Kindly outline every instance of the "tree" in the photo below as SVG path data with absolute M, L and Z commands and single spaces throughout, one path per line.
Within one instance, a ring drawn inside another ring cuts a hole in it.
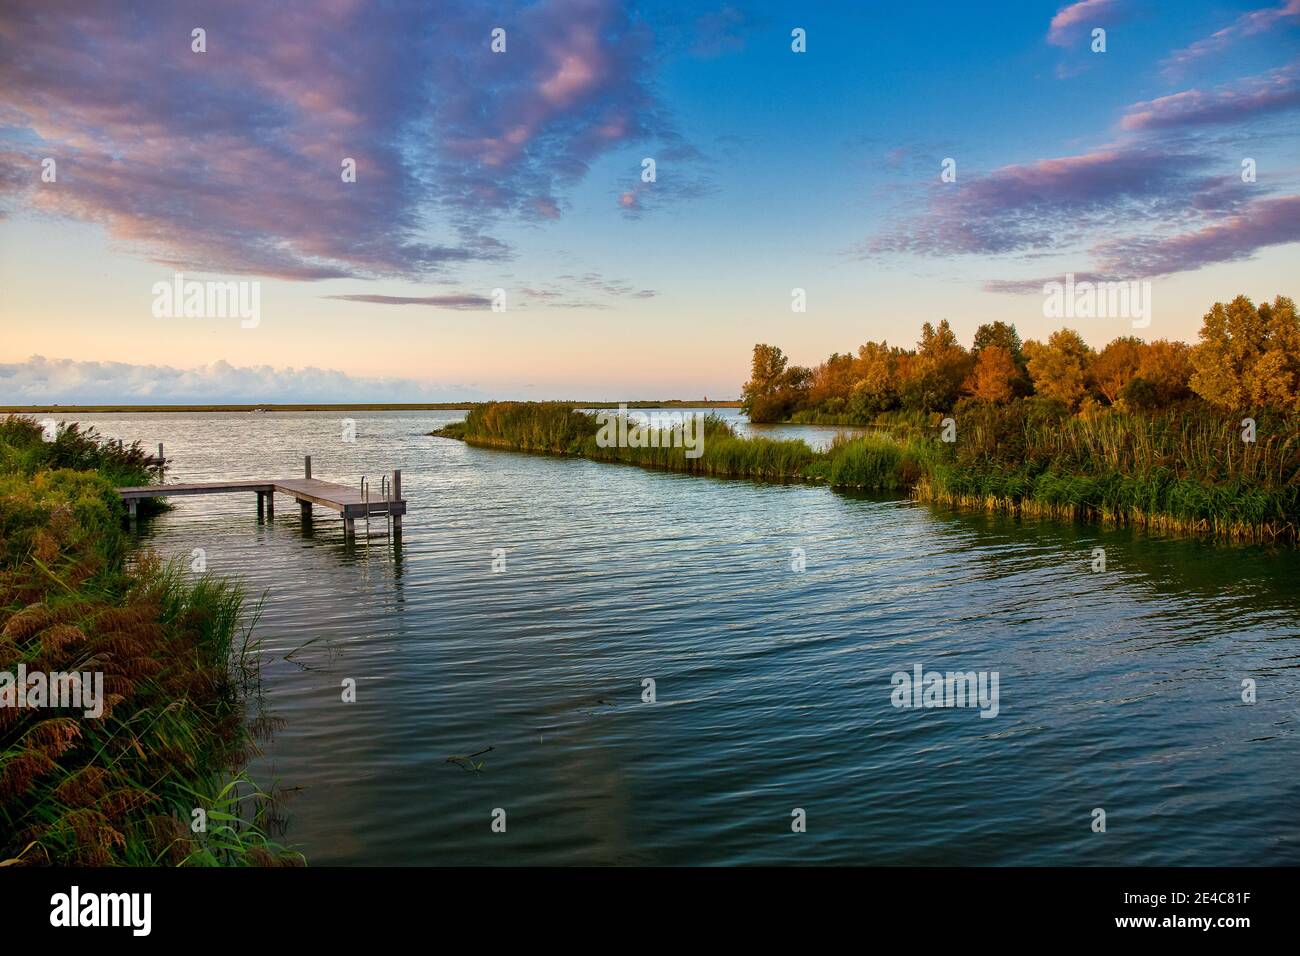
M 744 386 L 744 395 L 760 395 L 774 390 L 777 382 L 788 366 L 788 359 L 779 347 L 763 344 L 756 344 L 753 349 L 750 380 Z
M 1293 300 L 1278 295 L 1272 304 L 1265 303 L 1255 308 L 1250 299 L 1242 294 L 1227 304 L 1216 303 L 1204 317 L 1198 344 L 1190 356 L 1194 371 L 1190 381 L 1191 389 L 1208 402 L 1235 411 L 1253 407 L 1268 407 L 1300 411 L 1300 332 Z
M 771 422 L 783 420 L 804 403 L 812 376 L 812 371 L 805 367 L 788 365 L 788 359 L 779 347 L 758 343 L 753 350 L 750 380 L 744 384 L 742 395 L 742 408 L 753 422 Z
M 1115 404 L 1124 386 L 1138 374 L 1145 345 L 1139 338 L 1130 336 L 1115 338 L 1092 358 L 1088 370 L 1088 378 L 1090 382 L 1109 404 Z
M 1266 332 L 1262 351 L 1246 375 L 1245 386 L 1253 405 L 1300 412 L 1300 328 L 1293 301 L 1289 298 L 1277 296 L 1272 304 L 1262 303 L 1257 310 L 1260 322 Z
M 1062 402 L 1075 411 L 1086 395 L 1086 372 L 1093 350 L 1087 346 L 1077 332 L 1064 328 L 1053 333 L 1045 344 L 1034 341 L 1026 342 L 1024 348 L 1034 386 L 1039 394 Z
M 858 417 L 866 417 L 894 408 L 898 403 L 897 378 L 898 359 L 902 350 L 889 347 L 886 342 L 868 342 L 860 347 L 854 366 L 855 381 L 850 394 L 848 405 L 849 412 Z
M 977 354 L 987 347 L 998 346 L 1006 350 L 1017 364 L 1023 361 L 1022 344 L 1017 331 L 1013 325 L 1000 321 L 980 325 L 976 331 L 973 342 L 972 353 Z
M 965 382 L 965 390 L 974 397 L 986 401 L 1002 403 L 1008 402 L 1016 396 L 1015 384 L 1021 375 L 1009 349 L 999 345 L 985 345 L 979 351 L 972 371 Z
M 971 355 L 977 358 L 984 349 L 993 346 L 1001 347 L 1008 352 L 1017 369 L 1017 375 L 1013 377 L 1011 383 L 1015 396 L 1022 397 L 1029 395 L 1033 389 L 1027 367 L 1027 362 L 1020 337 L 1014 325 L 999 321 L 983 324 L 975 332 Z
M 1149 393 L 1150 399 L 1154 404 L 1146 407 L 1164 407 L 1186 399 L 1192 394 L 1188 384 L 1192 374 L 1191 349 L 1186 343 L 1161 339 L 1148 343 L 1143 347 L 1135 380 L 1141 380 L 1150 386 Z
M 906 374 L 900 382 L 899 391 L 904 404 L 909 407 L 930 411 L 951 409 L 959 396 L 971 366 L 970 356 L 958 342 L 945 318 L 936 327 L 927 322 L 922 326 L 922 334 L 913 361 L 903 363 L 900 371 Z
M 808 392 L 807 399 L 811 407 L 823 407 L 827 403 L 838 399 L 841 403 L 847 399 L 855 383 L 855 361 L 850 353 L 833 353 L 826 361 L 813 370 Z

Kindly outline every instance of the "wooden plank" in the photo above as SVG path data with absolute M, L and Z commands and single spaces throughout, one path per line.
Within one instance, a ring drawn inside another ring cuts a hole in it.
M 206 482 L 163 485 L 137 486 L 118 488 L 117 492 L 125 500 L 153 497 L 159 497 L 246 492 L 251 491 L 268 492 L 273 490 L 273 483 L 263 480 Z

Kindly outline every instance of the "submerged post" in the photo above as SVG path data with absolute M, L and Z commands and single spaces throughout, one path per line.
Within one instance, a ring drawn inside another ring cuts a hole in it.
M 161 441 L 158 446 L 158 472 L 160 480 L 164 477 L 165 463 L 164 446 Z

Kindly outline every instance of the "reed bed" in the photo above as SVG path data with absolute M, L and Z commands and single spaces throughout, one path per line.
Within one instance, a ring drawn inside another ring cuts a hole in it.
M 1242 441 L 1240 422 L 1197 405 L 1149 416 L 1112 410 L 1087 418 L 1072 416 L 1050 403 L 1027 401 L 1008 406 L 969 404 L 956 414 L 957 442 L 939 441 L 942 416 L 920 413 L 879 416 L 875 431 L 854 437 L 839 436 L 825 452 L 814 451 L 803 441 L 738 437 L 721 418 L 706 419 L 702 456 L 691 458 L 661 435 L 656 447 L 599 447 L 597 418 L 560 403 L 501 403 L 474 410 L 464 422 L 435 433 L 489 447 L 568 455 L 720 477 L 822 482 L 831 486 L 904 494 L 938 505 L 1113 524 L 1250 541 L 1295 541 L 1300 523 L 1300 432 L 1295 415 L 1260 416 L 1255 443 Z
M 127 566 L 128 541 L 121 531 L 122 506 L 114 490 L 117 481 L 146 484 L 150 476 L 138 449 L 122 449 L 79 431 L 64 443 L 43 441 L 40 428 L 30 420 L 10 418 L 0 423 L 0 628 L 0 671 L 102 673 L 102 716 L 86 717 L 81 709 L 0 707 L 0 864 L 146 865 L 263 864 L 301 861 L 267 838 L 264 828 L 272 804 L 238 772 L 254 744 L 244 718 L 243 701 L 257 683 L 256 662 L 248 638 L 256 616 L 237 585 L 208 575 L 195 577 L 179 564 L 163 564 L 148 553 L 133 566 Z M 194 808 L 205 809 L 209 825 L 200 833 L 190 828 Z

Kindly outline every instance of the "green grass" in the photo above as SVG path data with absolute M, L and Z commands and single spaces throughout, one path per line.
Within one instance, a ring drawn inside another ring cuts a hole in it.
M 706 418 L 702 456 L 690 459 L 681 447 L 599 447 L 597 417 L 562 403 L 500 403 L 473 409 L 466 420 L 434 433 L 486 447 L 565 455 L 720 477 L 821 482 L 831 486 L 903 494 L 937 504 L 1212 535 L 1231 539 L 1296 541 L 1300 520 L 1300 431 L 1295 416 L 1262 416 L 1255 443 L 1242 442 L 1240 422 L 1195 406 L 1148 416 L 1111 410 L 1090 418 L 1075 417 L 1049 402 L 1029 401 L 1006 406 L 968 405 L 956 414 L 957 442 L 940 442 L 941 415 L 899 413 L 877 416 L 873 431 L 854 437 L 839 436 L 826 451 L 814 451 L 804 441 L 738 437 L 721 418 Z
M 146 483 L 150 476 L 137 449 L 122 449 L 80 432 L 46 443 L 34 421 L 11 418 L 0 423 L 0 672 L 85 672 L 103 674 L 104 716 L 87 718 L 78 710 L 0 708 L 0 864 L 185 865 L 295 862 L 299 859 L 265 837 L 271 801 L 239 772 L 253 746 L 243 705 L 257 683 L 256 659 L 248 642 L 255 616 L 238 585 L 209 575 L 193 576 L 180 563 L 164 564 L 148 553 L 129 564 L 130 542 L 121 529 L 122 507 L 114 486 Z M 195 807 L 208 813 L 207 831 L 195 833 L 190 825 Z

